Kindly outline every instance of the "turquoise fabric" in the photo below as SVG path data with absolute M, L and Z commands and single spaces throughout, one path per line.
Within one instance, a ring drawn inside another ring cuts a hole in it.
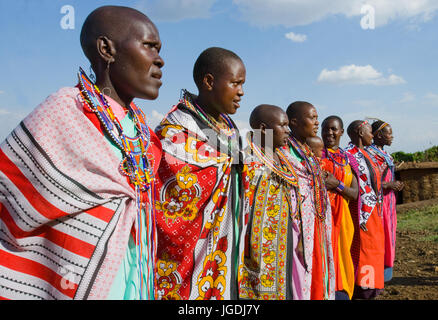
M 294 158 L 300 162 L 304 160 L 298 152 L 293 147 L 289 145 L 289 149 L 290 153 Z

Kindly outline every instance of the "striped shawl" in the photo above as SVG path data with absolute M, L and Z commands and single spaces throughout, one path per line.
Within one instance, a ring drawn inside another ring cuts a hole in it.
M 86 117 L 76 88 L 65 88 L 50 96 L 19 124 L 1 145 L 0 156 L 0 297 L 4 299 L 87 299 L 92 290 L 107 292 L 124 254 L 135 215 L 135 194 L 126 179 L 118 171 L 119 161 L 102 134 Z M 106 285 L 98 278 L 105 276 Z

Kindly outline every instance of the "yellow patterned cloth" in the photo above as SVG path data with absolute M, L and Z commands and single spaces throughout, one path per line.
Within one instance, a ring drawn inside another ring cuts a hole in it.
M 283 181 L 275 174 L 247 149 L 245 156 L 245 164 L 243 173 L 245 189 L 243 215 L 244 221 L 244 228 L 241 234 L 241 258 L 238 275 L 239 298 L 244 299 L 269 300 L 279 300 L 292 299 L 292 219 L 296 219 L 299 214 L 296 195 L 296 189 Z

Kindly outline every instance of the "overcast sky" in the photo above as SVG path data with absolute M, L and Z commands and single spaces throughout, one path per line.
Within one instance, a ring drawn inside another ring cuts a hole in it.
M 83 21 L 92 10 L 103 4 L 120 4 L 134 7 L 146 13 L 157 25 L 163 44 L 161 55 L 165 61 L 163 72 L 163 85 L 156 101 L 136 101 L 148 115 L 150 124 L 153 128 L 163 116 L 180 99 L 180 89 L 185 88 L 196 93 L 192 77 L 193 64 L 200 52 L 211 46 L 220 46 L 236 52 L 246 64 L 247 76 L 241 107 L 233 117 L 241 128 L 247 128 L 249 114 L 254 107 L 262 103 L 275 104 L 285 109 L 292 101 L 304 100 L 314 104 L 318 111 L 321 123 L 326 116 L 334 114 L 343 118 L 346 127 L 353 120 L 369 117 L 385 120 L 392 125 L 395 137 L 390 152 L 401 151 L 410 152 L 423 150 L 438 144 L 438 1 L 426 0 L 268 0 L 144 0 L 140 1 L 54 0 L 0 1 L 0 71 L 0 141 L 4 138 L 27 114 L 51 93 L 62 87 L 75 85 L 79 66 L 88 72 L 89 65 L 80 48 L 79 35 Z M 346 133 L 341 146 L 348 144 Z

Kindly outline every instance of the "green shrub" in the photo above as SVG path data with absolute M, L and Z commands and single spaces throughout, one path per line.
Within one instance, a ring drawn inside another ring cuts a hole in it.
M 405 152 L 400 151 L 392 154 L 390 155 L 393 157 L 394 161 L 399 163 L 400 162 L 409 162 L 413 161 L 413 155 L 409 153 L 405 153 Z
M 391 154 L 394 159 L 395 163 L 406 162 L 431 162 L 438 161 L 438 146 L 434 146 L 424 151 L 420 151 L 412 153 L 406 153 L 402 151 L 396 152 Z

